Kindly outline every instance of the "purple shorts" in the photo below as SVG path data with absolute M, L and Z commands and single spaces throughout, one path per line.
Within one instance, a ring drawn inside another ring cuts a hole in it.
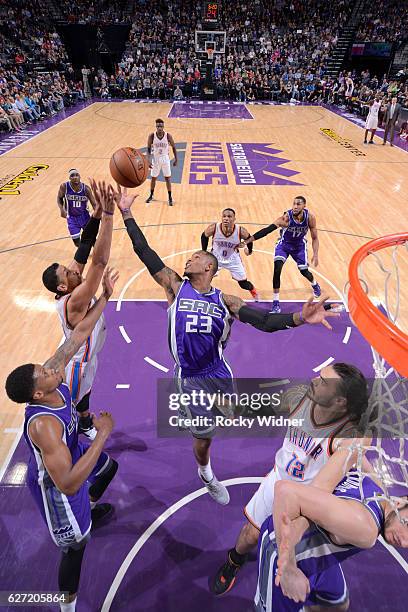
M 91 519 L 91 511 L 88 490 L 89 484 L 93 484 L 100 475 L 109 467 L 111 460 L 106 453 L 102 451 L 97 462 L 88 479 L 73 496 L 63 495 L 46 474 L 41 488 L 38 482 L 38 474 L 36 466 L 31 470 L 29 465 L 28 485 L 55 544 L 60 548 L 64 550 L 70 547 L 82 546 L 90 537 Z M 79 443 L 81 457 L 90 446 Z M 35 460 L 30 458 L 30 462 Z
M 343 603 L 347 600 L 348 594 L 347 587 L 342 569 L 339 563 L 336 563 L 321 572 L 308 576 L 310 587 L 310 593 L 305 603 L 297 603 L 283 595 L 282 591 L 280 587 L 276 587 L 274 581 L 272 587 L 272 600 L 270 608 L 271 612 L 299 612 L 306 606 L 314 606 L 318 605 L 326 607 L 337 606 Z M 259 603 L 256 608 L 257 612 L 267 609 Z M 274 562 L 273 577 L 277 569 L 277 556 Z M 298 563 L 299 568 L 302 569 L 302 564 Z
M 274 261 L 281 261 L 285 262 L 290 255 L 295 261 L 299 269 L 308 269 L 308 262 L 307 245 L 306 241 L 302 241 L 297 244 L 292 244 L 281 242 L 277 243 L 275 248 Z
M 212 408 L 206 400 L 207 394 L 231 394 L 236 392 L 234 384 L 232 371 L 225 359 L 221 359 L 219 363 L 213 368 L 202 373 L 196 373 L 186 372 L 177 366 L 175 370 L 178 392 L 181 394 L 189 394 L 192 398 L 192 403 L 186 406 L 180 406 L 178 413 L 179 418 L 186 419 L 192 419 L 195 417 L 205 417 L 207 422 L 188 426 L 188 428 L 194 437 L 207 439 L 214 436 L 216 428 L 214 416 L 221 415 L 215 404 Z M 200 401 L 195 401 L 194 394 L 200 394 Z
M 84 211 L 84 212 L 77 216 L 72 216 L 68 217 L 67 222 L 68 228 L 71 238 L 76 238 L 80 237 L 81 230 L 86 226 L 90 218 L 88 211 Z

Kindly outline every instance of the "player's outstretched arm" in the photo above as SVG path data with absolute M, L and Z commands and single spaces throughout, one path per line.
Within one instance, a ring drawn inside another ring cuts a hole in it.
M 260 239 L 266 236 L 280 227 L 286 227 L 288 224 L 288 216 L 285 212 L 285 214 L 278 218 L 270 225 L 257 231 L 254 235 L 245 240 L 245 244 L 249 244 L 249 243 Z
M 67 302 L 68 318 L 73 328 L 83 319 L 87 312 L 91 300 L 97 291 L 109 259 L 112 237 L 114 208 L 115 210 L 114 192 L 112 187 L 104 182 L 99 182 L 97 186 L 95 181 L 92 181 L 92 187 L 95 197 L 102 209 L 102 218 L 98 235 L 86 279 L 77 287 L 73 291 L 70 298 Z
M 65 207 L 65 203 L 64 199 L 66 191 L 66 187 L 65 183 L 62 183 L 59 188 L 57 196 L 57 204 L 59 208 L 61 217 L 66 218 L 67 218 L 67 212 Z
M 313 298 L 310 298 L 303 306 L 301 312 L 285 314 L 278 314 L 268 313 L 257 308 L 247 306 L 245 302 L 236 296 L 227 295 L 223 295 L 223 299 L 231 314 L 243 322 L 251 325 L 264 332 L 271 332 L 293 328 L 305 323 L 314 324 L 321 323 L 329 329 L 332 329 L 326 318 L 339 316 L 340 315 L 325 308 L 325 302 L 328 297 L 322 297 L 317 303 L 313 303 Z
M 319 261 L 318 262 L 319 243 L 318 234 L 317 229 L 316 218 L 313 214 L 309 214 L 309 227 L 311 235 L 312 241 L 312 251 L 313 249 L 312 265 L 317 268 Z
M 44 365 L 44 367 L 51 368 L 58 370 L 64 379 L 65 373 L 65 367 L 89 336 L 102 313 L 113 291 L 114 286 L 119 276 L 118 272 L 107 267 L 103 279 L 103 293 L 92 307 L 88 310 L 86 315 L 78 324 L 69 338 L 60 346 L 56 352 Z
M 201 235 L 201 250 L 206 251 L 208 247 L 209 242 L 209 238 L 214 236 L 216 227 L 216 223 L 212 223 L 207 227 Z
M 74 259 L 69 266 L 70 269 L 75 270 L 82 273 L 88 260 L 90 252 L 96 241 L 100 225 L 100 221 L 102 216 L 102 209 L 101 202 L 95 200 L 95 204 L 93 212 L 87 224 L 84 228 L 81 235 L 80 244 L 75 253 Z
M 76 463 L 72 466 L 72 456 L 67 446 L 62 439 L 63 430 L 62 425 L 54 416 L 42 416 L 34 419 L 29 428 L 30 437 L 36 446 L 40 449 L 42 458 L 48 473 L 59 490 L 66 495 L 74 495 L 88 478 L 95 466 L 103 449 L 105 443 L 114 425 L 112 417 L 109 413 L 103 412 L 98 419 L 93 419 L 93 424 L 97 430 L 97 435 L 87 450 Z
M 138 257 L 146 267 L 151 275 L 158 284 L 162 286 L 165 292 L 169 305 L 173 303 L 175 297 L 182 282 L 182 278 L 173 270 L 167 267 L 156 252 L 150 247 L 142 231 L 135 221 L 131 212 L 131 208 L 137 195 L 128 195 L 125 187 L 122 192 L 118 184 L 118 190 L 115 194 L 115 199 L 124 221 L 129 236 L 132 242 L 133 248 Z

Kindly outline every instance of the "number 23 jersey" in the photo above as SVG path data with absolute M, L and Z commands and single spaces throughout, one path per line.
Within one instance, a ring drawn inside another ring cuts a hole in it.
M 203 294 L 194 289 L 189 280 L 184 280 L 173 303 L 168 310 L 168 331 L 169 347 L 176 364 L 180 366 L 184 375 L 202 374 L 217 367 L 222 359 L 225 346 L 229 336 L 233 320 L 223 300 L 221 291 L 212 287 L 209 293 Z

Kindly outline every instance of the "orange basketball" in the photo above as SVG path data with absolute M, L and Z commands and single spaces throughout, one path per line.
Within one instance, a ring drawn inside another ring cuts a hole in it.
M 124 147 L 115 151 L 110 160 L 110 172 L 114 180 L 122 186 L 131 188 L 139 186 L 146 180 L 149 170 L 148 158 L 138 150 L 131 147 Z

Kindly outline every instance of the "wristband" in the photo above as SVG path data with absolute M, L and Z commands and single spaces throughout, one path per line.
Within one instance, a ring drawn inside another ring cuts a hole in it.
M 109 216 L 113 216 L 115 214 L 112 212 L 108 211 L 104 209 L 103 208 L 103 213 L 109 215 Z
M 126 214 L 130 213 L 130 208 L 124 208 L 126 209 L 121 209 L 122 214 Z

